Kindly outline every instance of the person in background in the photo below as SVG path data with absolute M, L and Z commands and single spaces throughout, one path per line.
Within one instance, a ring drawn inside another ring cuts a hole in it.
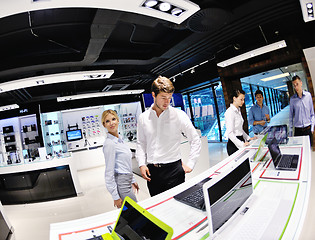
M 196 161 L 200 154 L 201 146 L 201 140 L 196 130 L 192 124 L 189 118 L 184 111 L 170 106 L 170 102 L 175 89 L 171 81 L 165 77 L 160 76 L 152 82 L 151 90 L 154 102 L 149 109 L 139 115 L 137 130 L 137 141 L 136 156 L 142 176 L 142 177 L 147 180 L 147 184 L 151 197 L 176 186 L 185 181 L 185 173 L 191 172 L 195 165 Z M 182 162 L 181 158 L 180 147 L 182 135 L 186 136 L 190 144 L 190 153 L 187 165 Z
M 225 114 L 226 132 L 227 138 L 228 136 L 227 151 L 229 156 L 233 154 L 235 152 L 240 148 L 248 146 L 250 144 L 249 141 L 257 138 L 256 136 L 252 138 L 251 138 L 247 135 L 243 129 L 243 124 L 244 122 L 240 109 L 244 103 L 245 99 L 245 92 L 242 90 L 233 90 L 231 98 L 233 99 L 233 101 L 230 105 L 230 107 L 226 110 Z
M 263 98 L 263 93 L 261 90 L 257 90 L 255 93 L 256 104 L 251 107 L 248 114 L 249 118 L 249 124 L 254 126 L 253 127 L 253 131 L 255 135 L 257 135 L 265 129 L 267 125 L 267 122 L 270 122 L 270 118 L 269 109 L 267 106 L 263 104 L 264 96 Z
M 302 85 L 302 81 L 299 76 L 295 75 L 292 79 L 292 83 L 294 88 L 296 92 L 290 99 L 290 107 L 289 120 L 290 136 L 292 136 L 293 130 L 294 126 L 294 136 L 309 136 L 311 147 L 313 142 L 314 120 L 314 110 L 312 97 L 309 92 L 303 90 Z
M 119 118 L 115 110 L 105 110 L 102 115 L 102 124 L 108 130 L 107 137 L 103 145 L 103 151 L 105 159 L 105 178 L 106 186 L 111 195 L 114 201 L 114 207 L 121 208 L 124 198 L 128 196 L 135 201 L 137 201 L 136 197 L 134 193 L 138 191 L 139 187 L 135 180 L 132 170 L 132 154 L 130 149 L 128 145 L 124 143 L 120 135 L 118 134 Z

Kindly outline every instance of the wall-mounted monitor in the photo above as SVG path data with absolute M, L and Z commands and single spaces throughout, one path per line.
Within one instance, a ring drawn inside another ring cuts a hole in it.
M 3 132 L 4 134 L 13 132 L 13 126 L 7 126 L 3 127 Z
M 9 135 L 11 136 L 4 136 L 4 142 L 6 143 L 15 142 L 15 136 L 13 135 Z
M 77 130 L 72 130 L 66 131 L 66 135 L 67 141 L 74 141 L 81 140 L 83 138 L 81 129 L 75 129 Z

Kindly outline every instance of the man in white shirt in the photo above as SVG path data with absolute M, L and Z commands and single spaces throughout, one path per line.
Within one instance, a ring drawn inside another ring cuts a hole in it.
M 172 83 L 168 78 L 159 76 L 152 84 L 151 90 L 154 101 L 151 107 L 139 116 L 137 130 L 137 141 L 136 156 L 142 176 L 148 181 L 147 184 L 151 196 L 156 195 L 180 184 L 185 181 L 185 173 L 191 172 L 195 165 L 196 161 L 200 154 L 201 146 L 200 138 L 197 132 L 186 113 L 181 110 L 171 107 L 170 102 L 175 89 Z M 190 152 L 188 161 L 185 165 L 181 160 L 180 147 L 182 134 L 187 137 L 190 144 Z

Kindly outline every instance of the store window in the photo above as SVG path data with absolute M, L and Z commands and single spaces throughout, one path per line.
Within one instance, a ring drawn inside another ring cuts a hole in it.
M 246 112 L 248 113 L 250 109 L 253 105 L 253 101 L 251 89 L 249 84 L 243 83 L 242 84 L 242 88 L 244 92 L 245 90 L 245 102 Z M 249 132 L 253 131 L 252 130 L 252 125 L 248 125 L 249 129 Z
M 210 86 L 206 87 L 202 89 L 183 94 L 184 107 L 187 114 L 191 119 L 193 123 L 196 128 L 200 129 L 202 136 L 207 136 L 208 141 L 220 141 L 225 140 L 224 134 L 225 132 L 224 114 L 226 109 L 224 97 L 221 83 L 217 83 Z M 191 112 L 191 108 L 192 110 L 192 115 Z

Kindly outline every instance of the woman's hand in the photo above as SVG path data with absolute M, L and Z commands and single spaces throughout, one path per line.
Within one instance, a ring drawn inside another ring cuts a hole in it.
M 250 143 L 246 141 L 245 141 L 243 146 L 245 147 L 250 145 Z
M 118 208 L 121 208 L 123 202 L 121 198 L 117 200 L 114 200 L 114 206 Z
M 255 136 L 249 139 L 250 141 L 258 139 L 258 138 L 259 137 Z
M 139 189 L 139 187 L 137 183 L 133 183 L 132 185 L 133 191 L 134 193 L 138 193 Z

